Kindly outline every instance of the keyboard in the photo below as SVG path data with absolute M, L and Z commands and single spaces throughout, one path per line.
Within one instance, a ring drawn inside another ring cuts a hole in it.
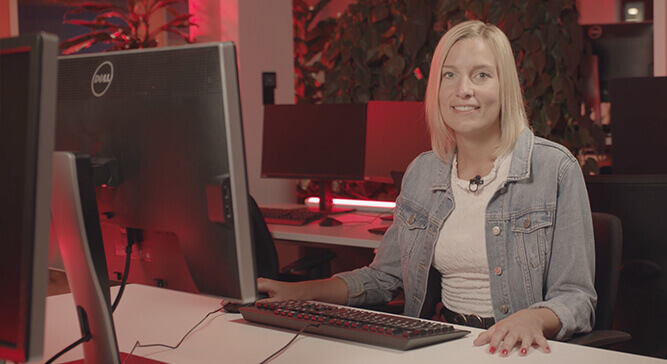
M 295 225 L 303 225 L 321 218 L 323 216 L 318 212 L 311 211 L 308 207 L 286 208 L 275 208 L 261 207 L 260 211 L 267 224 L 272 224 Z
M 253 306 L 243 307 L 239 309 L 244 318 L 248 321 L 295 330 L 300 330 L 306 327 L 305 332 L 400 350 L 407 350 L 455 339 L 467 335 L 471 331 L 456 329 L 448 324 L 402 316 L 382 313 L 356 308 L 322 303 L 314 301 L 294 301 L 290 300 L 270 303 L 257 303 Z

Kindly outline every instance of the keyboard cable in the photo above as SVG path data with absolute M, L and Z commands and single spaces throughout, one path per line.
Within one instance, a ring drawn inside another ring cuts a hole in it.
M 265 364 L 279 355 L 287 349 L 308 327 L 319 327 L 319 324 L 316 324 L 310 323 L 299 330 L 295 335 L 288 343 L 278 350 L 262 361 L 258 364 Z
M 133 354 L 136 348 L 157 347 L 162 347 L 170 349 L 177 349 L 191 333 L 207 319 L 211 315 L 223 311 L 224 307 L 219 308 L 210 312 L 195 325 L 187 332 L 175 346 L 164 344 L 159 343 L 153 344 L 142 344 L 137 340 L 129 354 L 125 358 L 122 363 L 125 364 Z

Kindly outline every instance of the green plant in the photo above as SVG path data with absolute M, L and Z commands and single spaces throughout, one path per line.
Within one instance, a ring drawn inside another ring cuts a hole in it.
M 592 122 L 587 112 L 582 113 L 585 72 L 583 37 L 574 0 L 360 0 L 351 4 L 337 20 L 325 19 L 314 25 L 312 20 L 330 0 L 322 0 L 309 9 L 297 0 L 294 7 L 295 33 L 295 61 L 297 93 L 297 102 L 347 103 L 374 100 L 423 100 L 433 50 L 444 31 L 457 23 L 469 19 L 478 19 L 498 25 L 509 37 L 516 57 L 529 118 L 535 133 L 565 145 L 577 156 L 583 157 L 585 151 L 592 148 L 600 152 L 604 149 L 604 135 L 600 126 Z M 597 162 L 588 158 L 583 164 L 584 173 L 597 172 Z
M 78 4 L 74 4 L 72 8 L 65 13 L 63 23 L 77 25 L 91 28 L 90 32 L 62 41 L 60 47 L 62 54 L 76 53 L 95 44 L 102 43 L 112 45 L 111 50 L 118 50 L 144 48 L 157 46 L 157 36 L 163 32 L 170 32 L 178 35 L 187 41 L 191 42 L 189 35 L 184 30 L 193 25 L 190 20 L 192 14 L 181 14 L 172 7 L 177 3 L 185 3 L 187 0 L 127 0 L 127 7 L 125 8 L 106 2 L 86 2 Z M 150 22 L 152 17 L 161 9 L 166 10 L 172 18 L 160 26 L 152 28 Z M 79 15 L 83 13 L 90 13 L 97 14 L 93 20 L 73 19 L 74 15 Z

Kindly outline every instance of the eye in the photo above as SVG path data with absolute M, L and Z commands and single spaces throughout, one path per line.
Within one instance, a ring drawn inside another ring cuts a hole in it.
M 480 72 L 478 75 L 478 77 L 484 79 L 492 77 L 489 75 L 491 74 L 489 74 L 485 72 Z
M 454 73 L 450 71 L 445 71 L 442 76 L 443 78 L 447 78 L 449 79 L 454 77 Z

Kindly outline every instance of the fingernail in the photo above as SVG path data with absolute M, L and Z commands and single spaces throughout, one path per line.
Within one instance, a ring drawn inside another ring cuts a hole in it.
M 527 349 L 526 348 L 522 348 L 520 352 L 521 355 L 524 356 L 526 355 L 527 351 Z
M 507 349 L 503 349 L 501 353 L 502 356 L 506 356 L 508 355 L 508 351 Z
M 496 350 L 496 348 L 494 347 L 490 347 L 489 352 L 492 354 L 494 354 Z
M 551 352 L 550 347 L 546 347 L 546 352 Z

